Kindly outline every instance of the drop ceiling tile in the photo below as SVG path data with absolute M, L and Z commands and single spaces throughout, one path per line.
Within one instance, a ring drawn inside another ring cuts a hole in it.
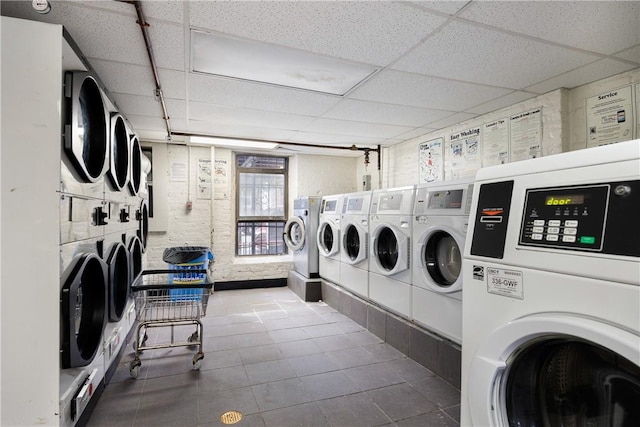
M 183 12 L 185 3 L 183 0 L 159 0 L 145 1 L 141 1 L 143 14 L 147 20 L 154 19 L 178 23 L 182 23 L 184 16 Z M 109 10 L 110 11 L 131 15 L 137 18 L 137 13 L 134 5 L 125 2 L 115 1 L 106 1 L 85 1 L 82 5 L 86 7 Z
M 356 100 L 345 99 L 321 117 L 328 118 L 394 125 L 407 126 L 420 126 L 424 124 L 444 117 L 452 113 L 449 111 L 435 110 L 391 104 L 387 104 Z
M 293 47 L 346 59 L 384 66 L 394 60 L 444 22 L 446 19 L 398 2 L 326 2 L 322 1 L 300 2 L 232 2 L 208 1 L 190 3 L 190 22 L 192 26 L 261 41 Z
M 132 114 L 143 116 L 159 117 L 162 118 L 163 114 L 161 104 L 153 97 L 149 97 L 136 95 L 120 94 L 114 94 L 115 101 L 125 115 Z M 171 120 L 186 118 L 186 102 L 182 100 L 165 99 L 165 103 Z
M 421 8 L 424 8 L 452 15 L 456 14 L 460 9 L 466 5 L 470 1 L 456 1 L 450 0 L 444 1 L 413 1 L 409 3 L 414 4 Z
M 344 146 L 350 146 L 354 144 L 361 145 L 374 146 L 383 143 L 387 138 L 376 138 L 335 134 L 330 133 L 314 132 L 300 131 L 295 133 L 290 137 L 290 141 L 314 144 L 328 144 Z
M 185 30 L 183 26 L 154 20 L 147 20 L 150 24 L 148 31 L 157 66 L 160 68 L 165 68 L 175 70 L 183 70 L 187 69 L 186 64 L 189 63 L 185 59 L 185 44 L 184 40 L 185 34 Z
M 146 65 L 136 65 L 102 60 L 94 58 L 89 58 L 90 63 L 111 93 L 121 93 L 148 96 L 153 96 L 155 93 L 155 84 L 150 66 Z M 172 70 L 160 69 L 158 71 L 161 85 L 165 98 L 185 99 L 185 92 L 184 73 Z
M 492 112 L 518 103 L 536 96 L 538 95 L 535 93 L 519 91 L 515 91 L 511 93 L 474 107 L 470 108 L 466 112 L 480 115 Z
M 295 131 L 254 126 L 231 124 L 216 124 L 208 121 L 188 120 L 188 128 L 182 129 L 188 132 L 201 134 L 233 137 L 253 139 L 260 139 L 277 141 L 284 140 L 289 140 L 291 136 L 295 133 Z M 175 127 L 176 130 L 180 129 Z
M 511 90 L 468 83 L 391 70 L 385 70 L 360 87 L 350 94 L 350 98 L 372 101 L 451 111 L 460 111 L 509 93 Z
M 491 1 L 474 1 L 459 14 L 459 16 L 488 25 L 587 50 L 607 54 L 619 51 L 640 43 L 640 2 L 636 1 L 517 1 L 513 2 Z
M 457 113 L 451 116 L 435 122 L 429 124 L 429 128 L 433 128 L 437 130 L 441 130 L 447 127 L 463 123 L 465 121 L 470 120 L 478 116 L 475 114 L 470 113 L 466 113 L 460 112 L 462 113 Z
M 637 45 L 632 48 L 625 50 L 614 55 L 615 57 L 624 59 L 632 61 L 637 63 L 640 64 L 640 45 Z
M 397 137 L 400 142 L 403 142 L 415 138 L 422 137 L 426 137 L 426 135 L 431 133 L 435 131 L 435 128 L 425 127 L 421 127 L 412 130 L 400 135 Z
M 196 102 L 191 102 L 189 106 L 189 119 L 199 121 L 207 121 L 214 125 L 228 125 L 251 126 L 277 129 L 292 130 L 307 126 L 313 121 L 313 117 L 267 111 L 215 105 Z
M 130 114 L 126 116 L 126 117 L 134 129 L 134 132 L 139 133 L 146 131 L 151 131 L 164 132 L 166 135 L 166 129 L 164 120 L 160 117 L 143 116 Z M 185 121 L 180 119 L 171 121 L 172 130 L 183 129 L 185 125 Z
M 326 95 L 315 92 L 287 88 L 271 85 L 190 73 L 188 77 L 189 85 L 189 100 L 203 102 L 221 105 L 235 106 L 303 115 L 320 115 L 339 102 L 343 97 Z
M 545 93 L 562 87 L 567 88 L 572 88 L 595 81 L 636 68 L 634 65 L 610 59 L 603 59 L 574 70 L 568 72 L 539 83 L 526 88 L 530 92 Z
M 422 74 L 510 88 L 519 89 L 596 60 L 596 56 L 538 42 L 533 40 L 491 30 L 477 26 L 459 22 L 452 22 L 392 66 L 395 69 Z
M 303 131 L 313 132 L 334 134 L 358 136 L 373 138 L 391 138 L 407 131 L 411 127 L 403 126 L 391 125 L 376 123 L 369 123 L 353 121 L 320 118 L 315 120 L 312 124 L 304 128 Z

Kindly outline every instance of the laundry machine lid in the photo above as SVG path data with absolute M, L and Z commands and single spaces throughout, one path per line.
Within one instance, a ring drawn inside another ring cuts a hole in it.
M 396 274 L 409 269 L 409 238 L 403 233 L 398 231 L 392 226 L 388 224 L 379 225 L 372 233 L 371 244 L 371 255 L 379 269 L 381 274 L 389 276 Z
M 423 274 L 425 274 L 428 282 L 429 288 L 437 292 L 449 293 L 462 290 L 462 280 L 461 276 L 462 266 L 462 250 L 464 243 L 464 236 L 460 236 L 447 227 L 442 226 L 429 229 L 420 239 L 423 243 L 420 248 L 420 260 Z
M 287 221 L 285 225 L 285 229 L 283 234 L 283 238 L 288 248 L 293 251 L 299 251 L 304 247 L 305 241 L 306 229 L 304 221 L 302 217 L 296 216 L 291 218 Z
M 640 392 L 640 336 L 620 327 L 594 319 L 568 314 L 538 314 L 515 320 L 495 330 L 478 348 L 469 367 L 467 395 L 472 425 L 560 425 L 558 417 L 567 416 L 566 422 L 574 421 L 579 425 L 639 425 L 640 411 L 637 404 Z
M 343 224 L 342 237 L 342 250 L 345 255 L 344 260 L 349 264 L 353 265 L 367 259 L 368 247 L 368 232 L 354 223 L 347 223 Z

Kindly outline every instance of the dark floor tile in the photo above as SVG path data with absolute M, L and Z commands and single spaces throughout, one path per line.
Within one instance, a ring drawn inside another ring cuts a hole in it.
M 312 402 L 285 408 L 261 413 L 266 427 L 300 426 L 309 427 L 319 427 L 330 426 L 323 413 L 315 403 Z
M 330 351 L 349 348 L 356 347 L 357 345 L 355 342 L 345 335 L 335 335 L 331 336 L 315 338 L 314 341 L 318 346 L 318 347 L 324 351 Z
M 398 427 L 423 427 L 427 426 L 432 427 L 456 427 L 460 424 L 440 410 L 436 410 L 429 413 L 397 421 L 395 425 Z
M 297 327 L 304 327 L 318 325 L 323 325 L 328 323 L 322 316 L 314 313 L 311 315 L 295 317 L 291 317 L 291 319 Z
M 404 383 L 366 392 L 371 398 L 389 418 L 395 421 L 406 418 L 430 412 L 438 408 L 422 394 L 406 383 Z
M 227 367 L 238 366 L 242 365 L 242 359 L 238 350 L 225 350 L 227 351 L 205 352 L 205 357 L 202 362 L 200 369 L 202 371 Z
M 167 349 L 147 350 L 145 352 L 153 353 L 153 359 L 148 360 L 142 360 L 142 367 L 149 363 L 149 370 L 146 376 L 146 379 L 193 373 L 193 358 L 195 354 L 194 350 L 182 347 L 180 348 Z
M 281 319 L 289 317 L 286 311 L 279 309 L 277 310 L 262 312 L 258 313 L 258 314 L 260 321 L 264 322 L 266 320 L 270 320 Z
M 140 402 L 140 406 L 146 406 L 156 402 L 169 401 L 178 396 L 182 397 L 187 396 L 194 396 L 198 394 L 199 386 L 199 374 L 195 372 L 181 375 L 176 375 L 147 379 L 144 385 L 144 390 Z
M 438 364 L 438 343 L 442 340 L 421 330 L 416 328 L 411 328 L 410 333 L 410 347 L 408 356 L 415 360 L 423 366 L 432 371 L 436 371 Z
M 343 334 L 342 330 L 338 326 L 335 323 L 331 324 L 317 325 L 305 327 L 303 329 L 309 337 L 315 338 L 319 337 L 335 335 L 339 335 Z
M 229 331 L 231 335 L 247 334 L 266 331 L 267 330 L 265 326 L 262 322 L 250 322 L 248 323 L 240 323 L 228 325 L 229 327 Z
M 325 313 L 319 313 L 325 320 L 328 323 L 335 323 L 349 321 L 347 322 L 352 322 L 352 320 L 343 314 L 342 314 L 338 312 L 333 309 L 330 309 L 332 310 Z
M 358 393 L 350 395 L 316 402 L 325 416 L 333 426 L 365 427 L 385 425 L 389 424 L 390 420 L 376 405 L 366 393 Z
M 311 321 L 316 318 L 321 316 L 310 308 L 305 306 L 304 308 L 298 308 L 291 310 L 287 310 L 287 315 L 297 322 L 300 321 L 299 326 L 307 326 L 310 324 L 305 324 L 306 321 Z M 308 319 L 303 319 L 301 318 L 310 318 Z M 309 323 L 312 324 L 317 324 L 315 323 Z
M 346 335 L 352 340 L 359 345 L 367 345 L 376 344 L 384 342 L 384 341 L 375 335 L 368 331 L 365 330 L 347 334 Z
M 207 353 L 233 349 L 237 348 L 235 337 L 231 336 L 226 336 L 222 337 L 206 337 L 202 340 L 203 342 L 203 352 Z
M 226 315 L 212 315 L 210 311 L 209 314 L 201 319 L 204 328 L 208 328 L 210 327 L 214 328 L 222 325 L 226 325 L 231 323 L 230 318 Z
M 259 314 L 268 312 L 281 311 L 280 305 L 274 302 L 269 299 L 269 300 L 262 302 L 253 304 L 252 307 L 255 312 Z
M 237 348 L 242 348 L 273 344 L 274 342 L 269 333 L 270 332 L 261 332 L 251 333 L 234 336 Z
M 393 360 L 406 358 L 405 355 L 386 343 L 379 343 L 370 345 L 362 346 L 362 348 L 369 352 L 373 356 L 377 362 L 381 362 Z
M 362 326 L 356 323 L 351 320 L 346 320 L 344 321 L 340 321 L 335 323 L 335 324 L 342 333 L 347 334 L 355 332 L 359 332 L 367 330 Z
M 245 369 L 251 385 L 259 384 L 293 378 L 297 376 L 295 372 L 287 360 L 277 360 L 275 361 L 266 362 L 255 364 L 245 365 Z
M 224 389 L 198 398 L 198 415 L 201 423 L 210 422 L 219 422 L 222 414 L 228 411 L 233 410 L 239 411 L 245 416 L 257 413 L 259 409 L 251 387 L 244 387 L 233 389 Z
M 197 392 L 201 395 L 213 394 L 222 390 L 245 387 L 249 386 L 249 380 L 243 366 L 235 366 L 237 367 L 232 367 L 203 371 L 200 374 L 199 391 Z
M 310 338 L 308 334 L 302 329 L 298 328 L 294 328 L 292 329 L 286 329 L 270 331 L 268 332 L 274 343 L 278 343 L 308 339 Z
M 315 401 L 330 398 L 351 394 L 362 390 L 342 371 L 330 372 L 307 376 L 301 378 L 305 388 L 306 392 L 310 399 Z
M 412 359 L 408 358 L 392 360 L 385 363 L 389 366 L 405 381 L 411 381 L 423 379 L 434 375 L 432 372 Z
M 248 365 L 249 364 L 258 363 L 282 359 L 283 357 L 277 345 L 273 344 L 271 345 L 259 346 L 240 349 L 239 350 L 243 363 Z
M 194 426 L 199 423 L 198 414 L 198 399 L 191 396 L 181 396 L 177 395 L 171 401 L 165 401 L 152 402 L 146 405 L 140 405 L 135 417 L 134 426 L 154 426 L 160 423 L 165 426 L 179 426 L 183 425 L 190 426 Z
M 243 415 L 243 416 L 240 422 L 235 425 L 245 427 L 266 427 L 262 416 L 259 412 L 255 414 Z M 226 427 L 229 425 L 222 422 L 219 417 L 218 419 L 204 423 L 198 425 L 197 427 Z
M 286 342 L 277 344 L 283 357 L 288 358 L 300 356 L 308 354 L 312 354 L 321 353 L 322 349 L 311 339 L 306 339 L 306 340 Z
M 282 408 L 311 401 L 307 394 L 304 386 L 301 380 L 297 378 L 287 380 L 252 386 L 253 391 L 259 407 L 261 411 L 265 411 Z
M 328 352 L 326 353 L 332 361 L 338 365 L 341 369 L 345 369 L 357 366 L 368 365 L 376 362 L 375 358 L 372 354 L 360 347 L 339 350 Z
M 133 407 L 128 407 L 124 406 L 115 410 L 113 408 L 105 409 L 97 407 L 92 413 L 86 427 L 103 427 L 126 426 L 133 426 L 133 425 L 137 411 L 137 404 Z
M 385 328 L 385 336 L 386 342 L 400 351 L 405 354 L 409 354 L 410 338 L 410 334 L 411 326 L 406 321 L 399 319 L 394 316 L 389 314 L 386 319 Z
M 288 361 L 296 373 L 299 377 L 338 370 L 339 366 L 335 363 L 324 353 L 317 354 L 312 354 L 288 359 Z
M 441 408 L 449 407 L 460 404 L 460 391 L 442 379 L 436 376 L 432 376 L 421 380 L 411 381 L 411 384 L 431 401 Z
M 271 331 L 294 328 L 296 326 L 288 316 L 284 318 L 270 319 L 266 319 L 262 321 L 264 325 L 267 330 Z
M 459 404 L 448 408 L 444 408 L 443 410 L 452 418 L 458 423 L 460 423 L 460 416 L 461 418 L 460 412 L 461 408 Z
M 387 363 L 379 363 L 365 366 L 351 368 L 344 371 L 354 383 L 358 385 L 363 391 L 385 387 L 391 385 L 402 383 L 403 379 L 390 367 L 385 364 Z

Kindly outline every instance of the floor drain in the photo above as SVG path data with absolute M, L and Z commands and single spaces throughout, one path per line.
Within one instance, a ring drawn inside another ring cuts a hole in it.
M 232 410 L 234 411 L 228 411 L 222 414 L 220 418 L 221 422 L 226 425 L 238 423 L 243 417 L 242 413 L 238 411 Z

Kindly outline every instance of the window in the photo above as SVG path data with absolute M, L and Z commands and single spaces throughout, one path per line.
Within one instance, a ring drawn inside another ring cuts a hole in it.
M 286 222 L 287 180 L 287 159 L 283 157 L 276 157 L 245 154 L 236 154 L 237 219 L 237 255 L 243 256 L 258 255 L 277 255 L 286 253 L 286 246 L 283 240 L 284 227 Z

